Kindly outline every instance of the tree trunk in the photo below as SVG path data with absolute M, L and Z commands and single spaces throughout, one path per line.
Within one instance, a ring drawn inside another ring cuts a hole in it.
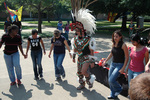
M 42 33 L 41 26 L 42 22 L 41 13 L 42 15 L 41 8 L 41 1 L 38 6 L 38 33 Z
M 47 15 L 48 23 L 50 23 L 50 19 L 49 14 L 50 14 L 48 10 Z
M 120 28 L 124 31 L 127 30 L 126 24 L 127 18 L 127 16 L 124 12 L 122 20 L 122 27 Z

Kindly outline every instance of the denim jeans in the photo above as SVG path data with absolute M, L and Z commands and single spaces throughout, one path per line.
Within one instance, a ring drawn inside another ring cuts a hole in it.
M 60 77 L 60 75 L 64 75 L 65 74 L 64 67 L 62 65 L 65 55 L 66 54 L 55 54 L 53 55 L 54 59 L 55 73 L 55 77 Z
M 117 79 L 120 74 L 119 70 L 123 67 L 123 63 L 114 63 L 112 62 L 110 66 L 109 72 L 108 75 L 108 80 L 111 92 L 110 96 L 112 97 L 116 96 L 114 94 L 117 92 L 121 91 L 122 89 L 121 85 L 117 82 Z
M 42 49 L 38 50 L 31 50 L 31 56 L 33 64 L 34 76 L 37 78 L 39 75 L 42 76 L 43 72 L 41 61 L 42 61 Z M 37 67 L 38 65 L 38 69 Z
M 142 73 L 144 73 L 144 71 L 140 72 L 135 72 L 129 69 L 128 70 L 128 86 L 130 86 L 130 82 L 132 78 L 133 79 L 137 76 Z
M 14 53 L 10 55 L 4 54 L 5 64 L 6 62 L 7 69 L 9 76 L 11 82 L 15 82 L 16 78 L 15 80 L 15 74 L 16 71 L 16 75 L 18 80 L 22 79 L 22 73 L 20 63 L 20 57 L 19 52 L 15 52 L 17 53 Z M 15 71 L 14 73 L 14 66 L 15 67 Z

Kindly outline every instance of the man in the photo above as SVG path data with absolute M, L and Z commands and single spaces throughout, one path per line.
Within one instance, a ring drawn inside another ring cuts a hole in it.
M 7 33 L 7 30 L 8 26 L 11 26 L 12 22 L 11 22 L 9 17 L 7 17 L 7 19 L 4 24 L 4 32 Z
M 14 22 L 11 24 L 17 25 L 19 29 L 18 32 L 18 33 L 21 37 L 21 33 L 22 27 L 21 21 L 18 20 L 18 17 L 16 17 Z
M 86 82 L 89 86 L 89 88 L 91 88 L 93 87 L 93 83 L 95 79 L 95 76 L 90 74 L 89 70 L 89 66 L 94 66 L 94 61 L 90 58 L 94 56 L 95 45 L 95 41 L 89 36 L 88 36 L 87 32 L 91 33 L 90 34 L 94 33 L 94 31 L 96 28 L 95 20 L 94 16 L 91 15 L 89 10 L 84 8 L 79 10 L 73 8 L 73 9 L 75 12 L 72 13 L 72 16 L 73 21 L 70 25 L 71 27 L 71 31 L 75 30 L 77 35 L 71 40 L 73 52 L 72 50 L 73 60 L 74 64 L 75 62 L 75 58 L 76 54 L 78 55 L 77 64 L 77 75 L 79 79 L 79 83 L 80 83 L 79 87 L 76 88 L 79 90 L 85 88 L 85 83 L 84 76 L 86 80 Z M 72 5 L 77 4 L 78 1 L 74 1 L 72 0 Z M 74 16 L 73 14 L 74 13 Z

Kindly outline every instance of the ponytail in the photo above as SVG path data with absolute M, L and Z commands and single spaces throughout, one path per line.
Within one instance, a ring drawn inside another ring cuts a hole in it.
M 144 45 L 143 40 L 137 32 L 135 35 L 134 33 L 131 37 L 131 40 L 134 41 L 135 41 L 140 44 L 143 45 Z

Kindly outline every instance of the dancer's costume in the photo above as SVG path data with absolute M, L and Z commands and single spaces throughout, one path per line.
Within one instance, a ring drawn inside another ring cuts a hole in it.
M 76 29 L 76 28 L 80 30 L 80 36 L 76 36 L 71 40 L 72 48 L 77 52 L 72 51 L 73 57 L 74 58 L 75 58 L 75 54 L 79 55 L 78 56 L 77 67 L 78 67 L 77 74 L 79 78 L 79 81 L 81 89 L 85 86 L 85 82 L 84 78 L 83 74 L 81 73 L 82 67 L 84 63 L 93 63 L 93 59 L 91 58 L 95 58 L 91 56 L 90 57 L 91 53 L 90 49 L 95 50 L 95 46 L 96 44 L 95 39 L 94 39 L 87 35 L 89 32 L 90 34 L 94 33 L 94 30 L 96 30 L 95 17 L 90 14 L 91 11 L 82 7 L 80 10 L 81 1 L 83 0 L 71 0 L 72 4 L 72 9 L 73 7 L 72 14 L 71 12 L 73 21 L 70 25 L 72 31 Z M 89 76 L 87 77 L 85 77 L 86 79 L 86 81 L 89 86 L 90 89 L 93 85 L 94 79 L 95 81 L 95 76 L 90 74 L 89 70 Z M 88 1 L 85 6 L 86 8 L 88 4 Z M 97 1 L 95 0 L 92 2 Z M 89 3 L 90 4 L 93 2 Z M 83 6 L 83 3 L 82 4 Z

